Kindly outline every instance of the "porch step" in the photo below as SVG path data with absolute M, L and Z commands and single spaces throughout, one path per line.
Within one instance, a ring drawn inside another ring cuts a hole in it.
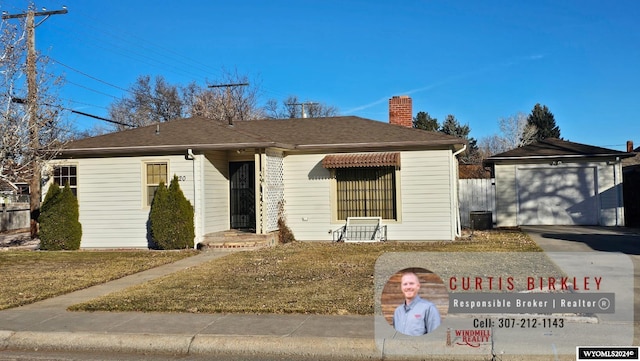
M 277 232 L 273 232 L 265 235 L 232 230 L 227 231 L 218 232 L 205 235 L 203 241 L 198 244 L 198 249 L 206 251 L 209 250 L 232 249 L 251 250 L 266 247 L 274 246 L 277 242 Z

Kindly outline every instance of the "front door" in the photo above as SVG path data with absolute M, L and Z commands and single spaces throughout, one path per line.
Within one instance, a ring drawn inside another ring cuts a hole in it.
M 255 205 L 255 162 L 251 161 L 249 162 L 233 162 L 229 163 L 230 185 L 230 225 L 232 229 L 251 230 L 255 231 L 256 226 Z

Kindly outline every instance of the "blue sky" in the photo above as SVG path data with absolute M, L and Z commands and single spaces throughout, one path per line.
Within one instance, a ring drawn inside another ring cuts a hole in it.
M 296 95 L 302 100 L 321 102 L 338 107 L 342 115 L 354 115 L 387 122 L 389 98 L 394 95 L 410 95 L 413 99 L 413 112 L 426 111 L 441 121 L 449 114 L 471 127 L 471 136 L 477 139 L 499 133 L 498 120 L 522 112 L 528 114 L 536 103 L 545 104 L 553 112 L 564 139 L 624 151 L 627 139 L 640 146 L 640 24 L 640 2 L 633 0 L 601 1 L 380 1 L 376 0 L 262 1 L 167 1 L 37 0 L 36 9 L 56 10 L 66 4 L 69 13 L 50 17 L 35 31 L 38 50 L 84 74 L 59 65 L 49 67 L 54 72 L 65 73 L 67 81 L 59 96 L 73 109 L 107 117 L 107 107 L 140 75 L 162 75 L 172 84 L 216 82 L 224 68 L 244 73 L 261 85 L 263 101 Z M 16 14 L 27 9 L 27 0 L 3 0 L 0 9 Z M 91 127 L 96 120 L 68 114 L 79 128 Z

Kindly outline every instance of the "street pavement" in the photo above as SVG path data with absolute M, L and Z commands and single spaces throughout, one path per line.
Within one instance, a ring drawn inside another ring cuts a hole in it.
M 424 352 L 436 351 L 440 355 L 428 359 L 447 359 L 463 353 L 462 359 L 487 359 L 487 355 L 491 356 L 493 344 L 452 350 L 444 344 L 448 329 L 465 328 L 471 321 L 467 318 L 447 317 L 447 329 L 440 327 L 435 338 L 421 341 L 419 345 L 414 341 L 395 334 L 389 325 L 380 325 L 380 318 L 371 316 L 277 315 L 113 312 L 68 312 L 67 307 L 138 284 L 227 255 L 231 251 L 213 250 L 166 265 L 83 290 L 17 308 L 0 311 L 0 352 L 28 351 L 118 353 L 127 354 L 187 356 L 214 356 L 235 355 L 279 357 L 290 359 L 329 359 L 352 360 L 426 359 Z M 640 262 L 640 233 L 620 228 L 615 229 L 572 227 L 529 227 L 524 230 L 547 252 L 570 252 L 609 249 L 613 252 L 623 251 L 634 259 L 634 265 Z M 505 349 L 522 343 L 521 334 L 502 332 L 499 340 Z M 618 325 L 612 324 L 603 327 L 613 333 Z M 520 359 L 503 355 L 502 359 Z M 637 297 L 639 291 L 637 285 L 634 289 Z M 595 334 L 594 339 L 585 341 L 598 342 Z M 638 279 L 637 266 L 634 277 Z M 546 355 L 552 354 L 551 347 Z

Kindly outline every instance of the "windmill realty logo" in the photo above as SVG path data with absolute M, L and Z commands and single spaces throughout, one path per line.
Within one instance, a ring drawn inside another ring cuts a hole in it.
M 491 339 L 491 329 L 454 329 L 452 334 L 451 329 L 447 329 L 447 346 L 465 346 L 477 348 L 484 344 L 490 343 Z

